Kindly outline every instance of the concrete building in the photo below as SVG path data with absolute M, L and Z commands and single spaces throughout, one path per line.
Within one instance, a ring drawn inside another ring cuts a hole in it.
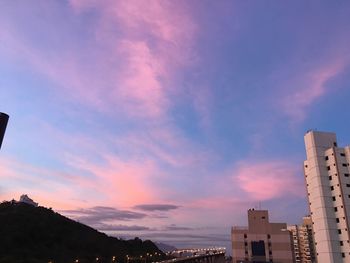
M 314 246 L 314 242 L 312 224 L 311 217 L 303 217 L 303 223 L 300 225 L 293 225 L 286 228 L 291 232 L 293 243 L 293 248 L 294 258 L 296 263 L 312 263 L 316 262 L 316 255 Z
M 349 226 L 350 196 L 350 173 L 349 169 L 350 155 L 350 146 L 344 148 L 338 147 L 335 133 L 310 131 L 306 133 L 304 138 L 305 142 L 307 159 L 304 163 L 304 171 L 307 188 L 307 192 L 311 217 L 312 219 L 317 260 L 320 263 L 324 263 L 335 262 L 339 263 L 344 262 L 350 262 Z
M 286 263 L 292 263 L 293 261 L 292 245 L 290 233 L 287 229 L 287 225 L 284 223 L 269 223 L 268 210 L 260 210 L 248 209 L 248 227 L 232 227 L 231 234 L 232 243 L 233 263 L 244 262 L 263 262 Z

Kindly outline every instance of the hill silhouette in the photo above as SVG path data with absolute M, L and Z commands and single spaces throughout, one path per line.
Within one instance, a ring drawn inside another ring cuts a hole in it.
M 78 261 L 82 263 L 95 262 L 116 262 L 121 263 L 126 262 L 151 262 L 150 258 L 146 261 L 145 257 L 147 253 L 152 254 L 154 260 L 159 260 L 165 256 L 157 247 L 154 243 L 148 240 L 144 241 L 138 238 L 130 240 L 123 240 L 109 236 L 81 223 L 72 220 L 44 207 L 36 207 L 28 204 L 15 202 L 2 202 L 0 205 L 0 263 L 39 263 L 43 262 L 66 263 Z M 143 260 L 140 260 L 140 255 L 142 255 Z

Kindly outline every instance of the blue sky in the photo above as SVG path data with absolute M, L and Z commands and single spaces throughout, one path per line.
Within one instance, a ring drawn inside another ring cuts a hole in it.
M 0 195 L 2 199 L 18 198 L 20 194 L 26 193 L 42 205 L 51 207 L 92 226 L 117 236 L 139 236 L 180 246 L 223 245 L 229 244 L 230 225 L 246 225 L 246 210 L 254 206 L 269 209 L 271 218 L 275 221 L 298 223 L 307 212 L 302 163 L 305 157 L 303 135 L 309 129 L 337 132 L 340 146 L 350 143 L 349 111 L 347 107 L 350 96 L 350 4 L 346 2 L 312 1 L 118 1 L 72 0 L 24 2 L 5 1 L 0 4 L 0 110 L 11 116 L 1 154 Z

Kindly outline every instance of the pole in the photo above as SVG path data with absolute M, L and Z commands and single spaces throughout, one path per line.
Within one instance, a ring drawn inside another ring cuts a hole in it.
M 4 137 L 8 121 L 9 117 L 10 116 L 4 113 L 0 112 L 0 150 L 1 148 L 2 142 Z

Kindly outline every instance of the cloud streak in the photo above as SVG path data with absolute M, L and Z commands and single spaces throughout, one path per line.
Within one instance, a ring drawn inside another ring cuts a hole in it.
M 91 225 L 97 224 L 110 221 L 127 221 L 141 219 L 145 218 L 147 215 L 143 213 L 125 210 L 121 210 L 111 207 L 98 206 L 86 209 L 68 210 L 63 210 L 62 212 L 67 215 L 71 216 L 77 220 L 85 223 Z
M 133 207 L 136 209 L 146 211 L 168 211 L 178 209 L 180 206 L 168 204 L 140 204 L 142 205 L 137 205 Z
M 281 104 L 286 114 L 295 122 L 301 122 L 306 118 L 308 109 L 314 102 L 330 92 L 329 86 L 327 88 L 327 83 L 333 78 L 341 73 L 344 69 L 345 64 L 343 59 L 330 62 L 324 65 L 318 66 L 314 69 L 307 72 L 299 72 L 302 77 L 289 84 L 297 87 L 291 89 L 295 92 L 289 94 L 283 99 Z
M 297 175 L 299 171 L 289 163 L 284 161 L 274 161 L 260 162 L 246 161 L 238 164 L 236 168 L 233 179 L 238 185 L 252 200 L 258 200 L 262 201 L 277 198 L 287 194 L 301 197 L 305 195 L 302 178 L 298 178 Z

